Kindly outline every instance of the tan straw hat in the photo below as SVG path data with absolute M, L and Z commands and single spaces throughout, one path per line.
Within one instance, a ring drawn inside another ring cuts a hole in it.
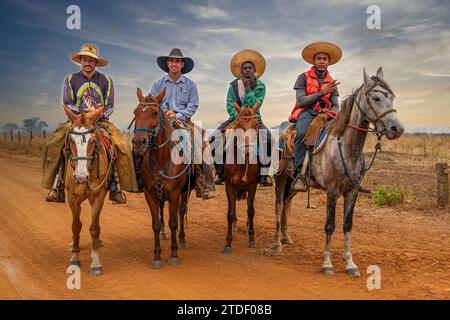
M 264 57 L 257 51 L 249 49 L 245 49 L 236 53 L 232 58 L 230 64 L 230 68 L 233 75 L 237 78 L 242 77 L 241 70 L 242 64 L 246 62 L 250 62 L 254 65 L 255 69 L 255 77 L 260 78 L 263 74 L 265 70 L 266 64 Z
M 308 45 L 303 49 L 302 54 L 303 59 L 310 64 L 314 64 L 314 56 L 319 53 L 324 53 L 328 55 L 330 59 L 329 65 L 332 65 L 336 63 L 340 60 L 342 56 L 342 52 L 341 48 L 334 44 L 330 42 L 316 42 Z
M 80 52 L 74 52 L 70 53 L 70 56 L 71 60 L 79 64 L 81 60 L 81 56 L 88 56 L 93 58 L 97 60 L 96 68 L 97 67 L 104 67 L 108 65 L 109 64 L 108 60 L 99 57 L 98 50 L 97 46 L 94 44 L 84 44 L 81 48 Z

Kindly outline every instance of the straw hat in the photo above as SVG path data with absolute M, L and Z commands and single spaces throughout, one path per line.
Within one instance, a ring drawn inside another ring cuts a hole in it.
M 330 58 L 329 66 L 337 63 L 341 59 L 342 55 L 342 49 L 335 44 L 328 42 L 316 42 L 308 45 L 303 49 L 302 54 L 303 59 L 310 64 L 314 64 L 314 56 L 319 53 L 323 53 L 327 54 Z
M 242 77 L 241 70 L 242 64 L 246 62 L 250 62 L 254 65 L 255 69 L 255 78 L 259 78 L 263 75 L 266 66 L 266 62 L 263 56 L 257 51 L 249 49 L 245 49 L 236 53 L 232 58 L 230 64 L 230 68 L 233 75 L 237 78 Z
M 181 59 L 184 63 L 184 66 L 181 71 L 182 74 L 186 74 L 193 70 L 194 65 L 194 61 L 190 57 L 186 57 L 184 56 L 179 48 L 173 48 L 169 54 L 168 56 L 163 56 L 157 57 L 157 63 L 160 68 L 164 71 L 169 73 L 169 70 L 167 64 L 168 59 L 171 58 Z
M 99 57 L 98 50 L 97 46 L 94 44 L 83 44 L 79 53 L 75 52 L 70 53 L 70 56 L 71 60 L 79 64 L 80 64 L 81 60 L 81 56 L 88 56 L 93 58 L 97 60 L 96 68 L 97 67 L 104 67 L 108 65 L 109 64 L 108 60 Z

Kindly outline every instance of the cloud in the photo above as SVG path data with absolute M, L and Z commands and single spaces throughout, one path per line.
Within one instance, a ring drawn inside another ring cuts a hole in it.
M 211 6 L 206 6 L 189 4 L 183 7 L 183 12 L 193 14 L 196 19 L 201 20 L 212 20 L 216 19 L 225 20 L 229 20 L 231 17 L 227 12 L 221 9 Z

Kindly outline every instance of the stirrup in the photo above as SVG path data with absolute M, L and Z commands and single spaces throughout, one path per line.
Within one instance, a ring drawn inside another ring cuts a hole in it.
M 268 177 L 270 176 L 263 175 L 265 176 L 261 176 L 260 182 L 260 186 L 263 187 L 269 187 L 273 186 L 273 184 L 270 178 Z
M 109 194 L 110 194 L 109 198 L 112 202 L 114 204 L 126 204 L 127 202 L 126 196 L 125 196 L 124 192 L 120 191 L 111 192 L 111 190 Z
M 64 203 L 65 203 L 65 194 L 64 189 L 56 189 L 54 188 L 49 191 L 45 199 L 49 202 Z
M 294 180 L 291 186 L 294 191 L 302 192 L 306 192 L 308 188 L 305 176 L 297 175 Z

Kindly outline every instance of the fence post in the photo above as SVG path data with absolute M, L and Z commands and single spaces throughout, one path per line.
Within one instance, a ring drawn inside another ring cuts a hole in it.
M 43 138 L 45 141 L 46 137 L 46 131 L 43 131 Z
M 19 145 L 21 141 L 21 134 L 19 130 L 18 132 L 18 141 Z
M 442 162 L 440 163 L 436 163 L 437 181 L 438 206 L 443 207 L 447 206 L 449 203 L 449 180 L 448 176 L 450 172 L 450 170 L 448 167 L 447 163 Z
M 4 135 L 4 140 L 6 143 L 7 139 L 7 133 L 5 130 Z
M 13 142 L 13 131 L 10 131 L 10 138 L 12 144 Z
M 30 142 L 32 142 L 33 138 L 32 130 L 30 128 Z

